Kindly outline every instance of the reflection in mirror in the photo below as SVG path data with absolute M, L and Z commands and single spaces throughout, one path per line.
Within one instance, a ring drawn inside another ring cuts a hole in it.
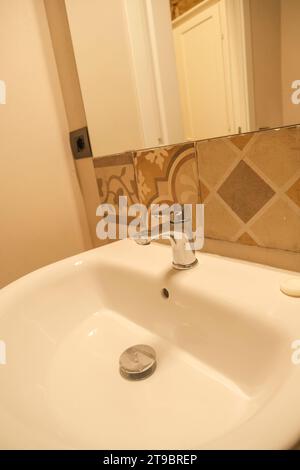
M 65 0 L 66 9 L 94 157 L 134 149 L 202 139 L 273 127 L 300 123 L 300 63 L 297 49 L 300 38 L 300 0 L 109 0 Z

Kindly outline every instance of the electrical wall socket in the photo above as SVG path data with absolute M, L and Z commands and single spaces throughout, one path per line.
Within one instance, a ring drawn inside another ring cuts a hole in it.
M 87 127 L 83 127 L 83 128 L 75 130 L 71 132 L 70 133 L 70 142 L 73 155 L 74 159 L 78 159 L 91 157 L 93 156 L 91 148 L 89 136 Z

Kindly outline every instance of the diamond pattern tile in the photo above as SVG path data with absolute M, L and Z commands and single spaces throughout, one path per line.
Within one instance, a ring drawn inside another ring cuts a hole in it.
M 238 150 L 235 152 L 227 139 L 215 139 L 217 140 L 199 142 L 197 143 L 198 165 L 200 176 L 208 185 L 213 186 L 220 184 L 229 168 L 233 166 L 238 157 Z
M 260 242 L 262 246 L 278 249 L 294 251 L 295 252 L 300 252 L 300 217 L 284 200 L 278 200 L 268 208 L 251 227 L 251 229 L 255 236 Z
M 237 218 L 235 218 L 219 199 L 217 196 L 213 196 L 208 203 L 205 203 L 204 210 L 204 224 L 205 236 L 209 238 L 226 240 L 229 241 L 233 241 L 236 235 L 240 228 L 240 224 Z
M 286 193 L 299 207 L 300 209 L 300 177 L 289 189 Z
M 257 246 L 257 244 L 250 235 L 246 232 L 242 234 L 237 241 L 242 244 L 250 246 Z
M 259 176 L 242 160 L 236 167 L 221 187 L 218 192 L 223 199 L 240 218 L 242 221 L 247 222 L 267 203 L 274 194 L 274 192 L 268 184 Z
M 249 134 L 240 135 L 230 138 L 230 140 L 235 146 L 241 150 L 243 150 L 250 141 L 252 138 L 254 134 L 252 133 L 247 133 Z
M 281 186 L 286 183 L 289 179 L 293 177 L 300 167 L 300 144 L 299 140 L 300 134 L 300 129 L 289 128 L 287 129 L 283 129 L 264 132 L 259 135 L 257 140 L 247 152 L 247 158 L 252 162 L 272 181 L 277 185 Z

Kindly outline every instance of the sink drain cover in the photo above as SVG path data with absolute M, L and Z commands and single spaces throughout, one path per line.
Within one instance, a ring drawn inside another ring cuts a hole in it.
M 130 380 L 141 380 L 147 378 L 152 375 L 155 370 L 156 366 L 156 354 L 153 348 L 147 345 L 140 344 L 131 347 L 125 350 L 120 357 L 119 361 L 120 373 L 123 378 Z

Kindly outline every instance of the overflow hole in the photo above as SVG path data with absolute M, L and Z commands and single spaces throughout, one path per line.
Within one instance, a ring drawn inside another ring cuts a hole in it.
M 161 291 L 161 294 L 163 298 L 168 299 L 170 295 L 168 290 L 165 288 L 164 287 Z

